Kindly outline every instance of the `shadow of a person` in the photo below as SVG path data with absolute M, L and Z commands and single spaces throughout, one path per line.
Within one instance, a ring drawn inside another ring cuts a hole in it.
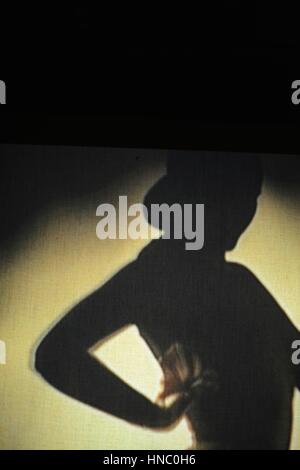
M 77 305 L 51 330 L 38 347 L 35 360 L 36 370 L 51 384 L 66 394 L 91 406 L 136 424 L 153 428 L 167 428 L 175 424 L 184 414 L 189 418 L 197 448 L 244 449 L 286 449 L 289 445 L 291 426 L 291 405 L 294 388 L 300 386 L 299 370 L 291 363 L 291 344 L 300 335 L 272 297 L 250 271 L 238 264 L 225 262 L 224 253 L 234 247 L 239 237 L 253 218 L 262 184 L 262 173 L 258 159 L 253 156 L 197 152 L 184 155 L 172 152 L 168 159 L 167 174 L 152 187 L 146 195 L 144 203 L 149 209 L 152 203 L 205 204 L 205 246 L 199 251 L 185 251 L 185 240 L 161 238 L 150 243 L 140 254 L 136 260 L 124 268 L 105 284 Z M 122 381 L 89 354 L 89 350 L 93 345 L 129 324 L 135 324 L 160 363 L 165 376 L 164 388 L 160 398 L 175 397 L 171 405 L 167 406 L 151 402 Z

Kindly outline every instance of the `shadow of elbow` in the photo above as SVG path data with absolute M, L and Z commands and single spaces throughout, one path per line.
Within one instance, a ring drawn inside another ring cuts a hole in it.
M 58 358 L 50 344 L 45 340 L 43 340 L 37 349 L 35 354 L 34 361 L 34 367 L 37 372 L 47 381 L 51 383 L 55 383 L 55 378 L 57 375 Z

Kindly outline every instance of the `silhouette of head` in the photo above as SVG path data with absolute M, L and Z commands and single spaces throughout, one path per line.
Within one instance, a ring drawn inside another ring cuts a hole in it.
M 205 236 L 204 249 L 224 252 L 233 248 L 241 234 L 251 221 L 255 213 L 262 183 L 262 171 L 259 159 L 256 155 L 209 152 L 191 152 L 185 153 L 176 151 L 169 154 L 167 162 L 167 174 L 158 181 L 149 191 L 146 195 L 144 203 L 148 209 L 149 223 L 151 223 L 151 215 L 150 208 L 151 204 L 157 204 L 168 203 L 171 207 L 172 203 L 186 204 L 205 204 Z

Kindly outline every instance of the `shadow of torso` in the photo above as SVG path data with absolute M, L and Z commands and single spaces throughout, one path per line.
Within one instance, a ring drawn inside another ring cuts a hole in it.
M 205 259 L 193 252 L 178 252 L 170 250 L 164 242 L 159 241 L 151 243 L 131 266 L 127 274 L 132 277 L 138 305 L 131 307 L 138 309 L 136 322 L 141 334 L 157 357 L 162 354 L 176 341 L 199 356 L 204 369 L 211 369 L 217 373 L 219 389 L 202 394 L 193 404 L 188 413 L 196 441 L 196 446 L 206 442 L 208 448 L 251 448 L 255 449 L 268 448 L 283 449 L 288 448 L 291 428 L 291 404 L 295 381 L 291 365 L 291 342 L 296 338 L 297 332 L 277 303 L 256 278 L 245 267 L 219 259 Z

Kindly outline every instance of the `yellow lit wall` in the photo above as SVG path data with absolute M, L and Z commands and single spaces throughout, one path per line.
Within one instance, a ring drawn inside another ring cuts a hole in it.
M 0 338 L 7 344 L 7 365 L 0 365 L 0 449 L 184 449 L 191 445 L 191 437 L 184 420 L 171 432 L 156 432 L 142 429 L 98 411 L 66 396 L 48 385 L 33 369 L 32 365 L 35 348 L 46 331 L 75 303 L 104 282 L 108 278 L 136 256 L 147 241 L 116 240 L 98 241 L 95 232 L 96 222 L 95 209 L 102 202 L 117 202 L 118 195 L 129 194 L 129 203 L 142 200 L 147 189 L 165 171 L 164 160 L 151 168 L 138 166 L 136 170 L 120 179 L 110 188 L 104 188 L 85 200 L 74 201 L 72 207 L 65 205 L 48 207 L 22 235 L 22 240 L 9 252 L 1 253 L 0 278 L 1 293 L 0 302 Z M 295 324 L 300 328 L 300 221 L 300 201 L 296 196 L 278 195 L 275 189 L 266 183 L 259 201 L 258 212 L 234 251 L 227 255 L 228 259 L 238 260 L 250 268 L 274 296 Z M 97 350 L 96 354 L 124 379 L 154 401 L 158 391 L 161 371 L 140 337 L 136 328 L 131 327 Z M 298 393 L 293 405 L 295 410 L 292 447 L 300 449 L 300 401 Z

